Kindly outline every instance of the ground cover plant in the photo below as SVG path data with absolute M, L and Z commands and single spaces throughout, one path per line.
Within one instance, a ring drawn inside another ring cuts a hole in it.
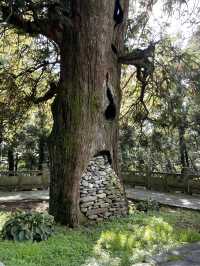
M 54 235 L 47 240 L 39 243 L 25 242 L 20 243 L 11 241 L 0 240 L 0 260 L 7 266 L 45 266 L 49 265 L 64 266 L 104 266 L 108 265 L 115 266 L 128 266 L 138 262 L 147 261 L 152 254 L 156 254 L 166 249 L 186 243 L 200 241 L 199 227 L 200 221 L 200 214 L 196 212 L 166 209 L 161 208 L 160 212 L 150 211 L 146 213 L 142 212 L 134 211 L 126 218 L 120 218 L 95 225 L 89 225 L 72 230 L 65 227 L 57 226 Z M 10 213 L 0 212 L 0 229 L 9 217 Z
M 46 240 L 53 234 L 54 230 L 54 217 L 46 213 L 32 212 L 16 212 L 4 225 L 2 231 L 2 238 L 5 240 L 26 241 L 25 240 L 35 241 L 39 242 L 40 241 Z

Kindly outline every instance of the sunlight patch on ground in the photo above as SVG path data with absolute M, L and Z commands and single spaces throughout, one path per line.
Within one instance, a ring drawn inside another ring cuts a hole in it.
M 148 261 L 153 254 L 158 254 L 170 248 L 178 245 L 178 241 L 176 233 L 171 225 L 163 220 L 162 218 L 154 217 L 148 217 L 148 219 L 143 219 L 142 224 L 129 223 L 123 226 L 103 231 L 102 232 L 94 248 L 93 252 L 94 256 L 89 258 L 82 266 L 104 266 L 108 265 L 110 266 L 131 265 L 143 261 Z M 183 240 L 188 237 L 186 232 L 186 235 L 181 237 Z
M 9 213 L 6 213 L 0 212 L 0 230 L 1 230 L 5 222 L 7 221 L 9 217 Z

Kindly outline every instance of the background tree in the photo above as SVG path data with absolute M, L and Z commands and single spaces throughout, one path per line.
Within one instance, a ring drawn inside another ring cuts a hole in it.
M 49 162 L 48 149 L 47 147 L 48 139 L 52 125 L 51 120 L 51 116 L 49 110 L 49 105 L 41 105 L 34 107 L 32 107 L 26 115 L 26 120 L 22 123 L 6 132 L 5 131 L 3 142 L 1 145 L 1 156 L 2 162 L 1 169 L 4 170 L 16 171 L 33 170 L 43 170 L 44 163 L 47 166 Z
M 122 144 L 122 149 L 129 154 L 129 160 L 124 160 L 124 168 L 130 167 L 130 169 L 146 171 L 147 167 L 152 171 L 183 172 L 186 167 L 190 167 L 190 171 L 197 172 L 199 168 L 198 159 L 198 145 L 197 134 L 194 129 L 198 130 L 198 123 L 195 124 L 194 117 L 198 113 L 199 107 L 198 101 L 199 97 L 198 71 L 199 67 L 199 54 L 198 45 L 193 41 L 186 47 L 182 48 L 178 42 L 166 36 L 164 39 L 160 39 L 156 46 L 155 55 L 154 73 L 152 79 L 148 82 L 142 104 L 140 100 L 140 85 L 134 77 L 136 77 L 135 69 L 129 69 L 129 75 L 132 79 L 125 82 L 123 104 L 121 121 L 123 130 L 128 131 L 135 145 L 129 145 L 128 152 Z M 123 143 L 129 144 L 132 140 L 126 141 L 123 137 L 127 135 L 122 133 Z

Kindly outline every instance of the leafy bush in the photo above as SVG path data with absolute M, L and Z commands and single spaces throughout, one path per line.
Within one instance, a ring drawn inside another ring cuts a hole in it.
M 49 236 L 51 236 L 54 230 L 54 217 L 47 214 L 37 213 L 33 213 L 29 212 L 31 213 L 17 213 L 6 222 L 3 227 L 2 232 L 2 238 L 6 240 L 25 241 L 25 240 L 38 241 L 47 240 Z
M 135 204 L 137 210 L 146 212 L 149 211 L 159 211 L 160 206 L 158 202 L 154 200 L 150 199 L 146 201 L 142 201 L 140 202 Z

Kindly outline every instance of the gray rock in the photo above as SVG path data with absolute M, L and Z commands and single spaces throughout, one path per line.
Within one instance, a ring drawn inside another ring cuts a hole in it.
M 83 202 L 93 202 L 98 198 L 95 196 L 86 196 L 88 197 L 81 198 L 80 201 Z
M 108 217 L 113 214 L 110 212 L 105 212 L 104 216 L 107 217 Z
M 95 184 L 101 184 L 103 182 L 101 180 L 97 180 L 96 179 Z
M 100 193 L 102 194 L 97 194 L 97 197 L 101 199 L 104 198 L 106 198 L 106 194 L 104 193 Z
M 109 209 L 109 211 L 114 212 L 118 209 L 112 207 L 112 208 Z
M 85 188 L 81 190 L 81 193 L 84 194 L 88 194 L 88 192 Z
M 83 180 L 82 183 L 83 186 L 85 187 L 89 187 L 89 183 L 87 181 Z
M 113 194 L 111 194 L 107 196 L 109 200 L 110 199 L 114 199 L 115 197 L 115 195 Z
M 80 204 L 81 208 L 85 208 L 90 206 L 94 204 L 94 202 L 84 202 L 86 203 L 82 203 Z
M 90 215 L 92 216 L 88 216 L 88 219 L 94 220 L 98 218 L 98 216 L 96 215 Z
M 109 207 L 110 204 L 106 202 L 102 203 L 100 205 L 102 208 Z
M 112 207 L 116 208 L 120 207 L 120 203 L 114 203 L 113 202 Z
M 113 173 L 113 169 L 110 167 L 106 170 L 107 172 L 108 173 Z
M 112 202 L 112 200 L 108 198 L 106 198 L 104 199 L 105 203 L 109 203 L 110 205 Z
M 98 222 L 103 221 L 103 218 L 101 217 L 99 217 L 96 219 Z
M 87 214 L 88 216 L 95 215 L 99 214 L 104 213 L 107 211 L 107 208 L 96 208 L 98 209 L 93 209 L 88 211 Z
M 81 212 L 85 213 L 85 211 L 86 213 L 88 209 L 86 208 L 81 208 Z
M 107 172 L 103 171 L 99 171 L 99 174 L 102 176 L 106 176 L 107 174 Z
M 90 183 L 89 182 L 88 186 L 90 189 L 94 187 L 94 185 Z

